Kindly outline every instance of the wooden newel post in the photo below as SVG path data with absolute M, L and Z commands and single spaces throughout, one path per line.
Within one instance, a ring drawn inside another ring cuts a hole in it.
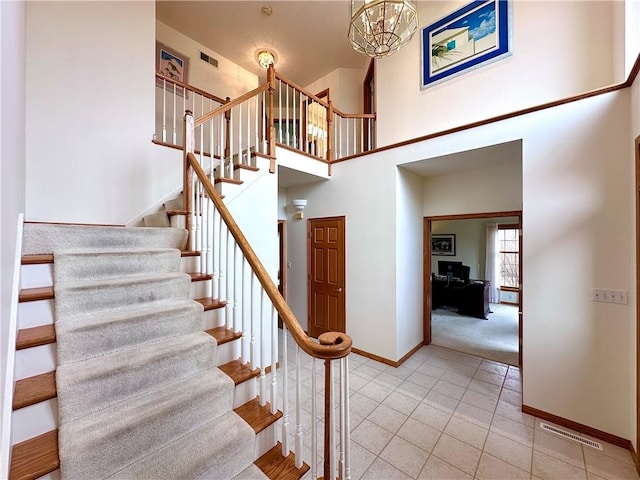
M 190 110 L 186 110 L 184 116 L 183 133 L 184 131 L 183 140 L 183 206 L 185 213 L 185 227 L 188 235 L 186 247 L 189 251 L 193 250 L 191 242 L 192 217 L 193 197 L 192 193 L 193 177 L 194 172 L 188 161 L 187 156 L 188 153 L 194 153 L 195 149 L 195 137 L 194 133 L 195 129 L 193 114 Z
M 274 94 L 276 87 L 276 79 L 273 64 L 270 64 L 267 71 L 268 90 L 267 121 L 268 121 L 267 136 L 268 149 L 267 153 L 270 158 L 270 173 L 275 173 L 275 128 L 273 111 L 274 113 Z
M 327 112 L 327 150 L 328 172 L 329 177 L 332 173 L 331 171 L 333 156 L 333 147 L 332 149 L 334 135 L 333 128 L 333 123 L 334 111 L 332 102 L 329 100 L 328 104 L 329 106 Z

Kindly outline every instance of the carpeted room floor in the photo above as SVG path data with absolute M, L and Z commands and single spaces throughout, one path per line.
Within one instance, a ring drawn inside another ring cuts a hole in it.
M 518 365 L 518 325 L 517 306 L 501 304 L 491 304 L 490 308 L 492 313 L 488 314 L 487 320 L 460 315 L 454 310 L 443 308 L 436 309 L 432 313 L 432 344 L 461 352 L 467 353 L 491 360 L 512 365 Z

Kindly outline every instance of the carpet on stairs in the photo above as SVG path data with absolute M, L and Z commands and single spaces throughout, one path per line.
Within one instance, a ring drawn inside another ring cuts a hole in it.
M 202 306 L 189 299 L 190 280 L 188 275 L 179 273 L 180 253 L 186 239 L 186 231 L 172 228 L 124 228 L 31 224 L 25 226 L 26 253 L 54 253 L 55 311 L 58 350 L 57 387 L 59 411 L 59 452 L 62 478 L 147 478 L 152 479 L 197 478 L 233 478 L 245 472 L 253 478 L 260 476 L 252 466 L 255 437 L 254 430 L 232 411 L 234 383 L 216 367 L 217 344 L 213 338 L 202 331 Z

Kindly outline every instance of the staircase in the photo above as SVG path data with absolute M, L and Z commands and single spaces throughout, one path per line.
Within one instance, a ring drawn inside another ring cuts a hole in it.
M 25 224 L 20 304 L 16 386 L 13 406 L 14 442 L 10 479 L 37 478 L 60 471 L 67 478 L 300 478 L 309 467 L 295 468 L 293 454 L 283 457 L 276 439 L 275 424 L 283 415 L 279 410 L 274 413 L 256 397 L 258 368 L 252 370 L 235 357 L 239 335 L 216 323 L 216 311 L 225 305 L 200 295 L 198 284 L 208 278 L 191 269 L 198 252 L 183 253 L 187 232 L 176 228 L 131 228 Z M 39 418 L 35 425 L 28 419 Z

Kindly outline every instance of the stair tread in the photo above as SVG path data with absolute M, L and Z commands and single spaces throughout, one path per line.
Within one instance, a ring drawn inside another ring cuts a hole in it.
M 19 350 L 48 344 L 55 343 L 56 339 L 55 324 L 49 324 L 28 328 L 20 329 L 18 332 L 16 344 L 16 349 Z
M 189 272 L 190 277 L 191 275 L 192 282 L 211 280 L 213 276 L 214 275 L 210 274 L 199 272 Z
M 227 183 L 237 185 L 242 185 L 244 182 L 240 180 L 232 179 L 224 177 L 220 177 L 222 178 L 216 178 L 214 182 L 214 184 L 221 183 Z
M 58 434 L 57 430 L 53 430 L 14 445 L 12 449 L 11 464 L 9 476 L 9 480 L 30 480 L 35 479 L 54 471 L 59 468 L 58 445 Z
M 263 406 L 260 405 L 260 398 L 256 398 L 233 410 L 248 423 L 254 430 L 256 434 L 261 432 L 268 427 L 284 416 L 280 410 L 273 414 L 270 411 L 270 403 L 268 402 Z
M 46 286 L 48 287 L 43 287 L 25 288 L 20 290 L 19 297 L 19 302 L 28 302 L 33 301 L 53 299 L 55 295 L 53 286 Z
M 54 263 L 53 254 L 32 254 L 30 255 L 23 255 L 21 259 L 21 264 L 24 265 L 47 264 Z
M 260 372 L 259 368 L 251 369 L 251 368 L 249 363 L 243 364 L 240 358 L 219 366 L 218 368 L 230 377 L 234 382 L 237 385 L 252 378 L 259 376 Z
M 231 329 L 227 329 L 223 326 L 205 330 L 205 332 L 215 338 L 219 346 L 220 345 L 233 341 L 242 337 L 242 332 L 235 332 Z
M 215 309 L 222 308 L 226 306 L 226 302 L 216 299 L 209 297 L 204 298 L 199 298 L 194 300 L 203 305 L 205 311 Z
M 181 256 L 183 257 L 200 256 L 202 252 L 198 251 L 188 251 L 182 250 L 181 252 Z
M 260 170 L 259 167 L 255 167 L 250 165 L 234 163 L 234 169 L 239 169 L 248 170 L 253 172 L 257 172 Z
M 253 463 L 271 480 L 298 480 L 307 473 L 310 468 L 304 461 L 299 469 L 295 467 L 295 455 L 291 451 L 285 458 L 282 454 L 282 446 L 280 442 L 278 443 Z
M 55 376 L 55 372 L 48 372 L 16 381 L 15 386 L 13 402 L 13 410 L 16 410 L 57 397 Z

